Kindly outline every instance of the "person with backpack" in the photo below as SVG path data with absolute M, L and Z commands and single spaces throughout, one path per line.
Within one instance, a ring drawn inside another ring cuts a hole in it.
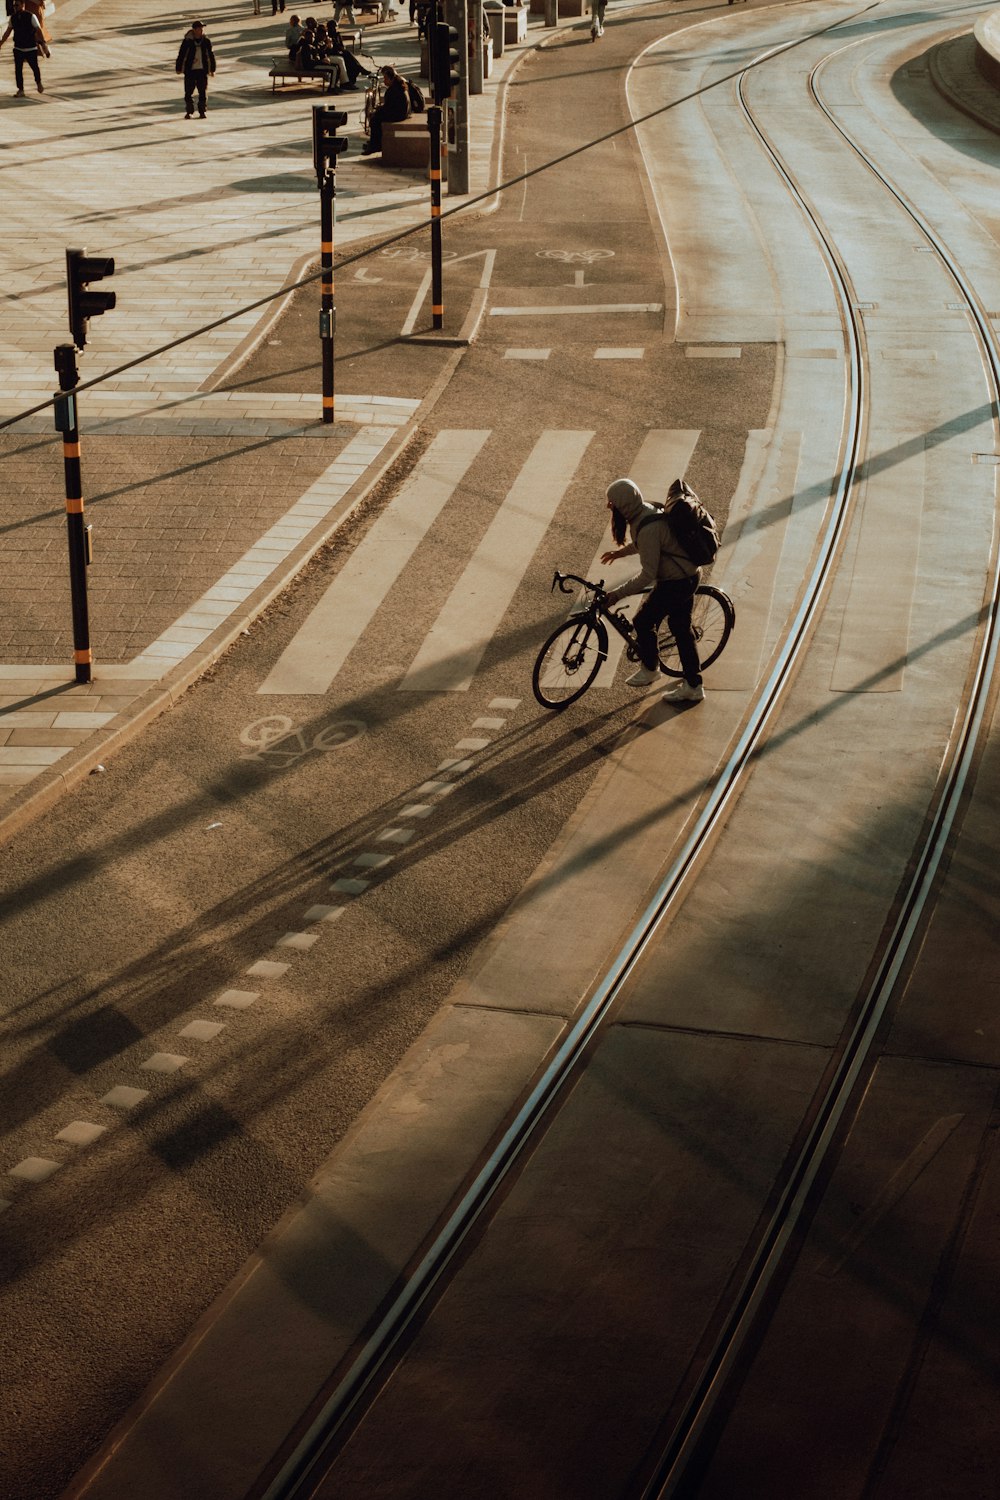
M 370 121 L 370 139 L 362 148 L 364 154 L 375 154 L 382 150 L 382 129 L 384 123 L 403 121 L 410 116 L 411 110 L 409 93 L 404 79 L 392 65 L 384 65 L 379 70 L 383 81 L 384 89 L 382 103 L 372 113 Z
M 47 59 L 51 56 L 38 17 L 31 11 L 24 0 L 17 0 L 6 29 L 0 39 L 0 48 L 12 32 L 16 94 L 20 97 L 24 97 L 23 68 L 26 61 L 32 71 L 38 93 L 44 92 L 38 61 L 39 49 Z
M 606 601 L 610 606 L 631 595 L 651 590 L 633 618 L 641 666 L 626 681 L 629 686 L 647 687 L 658 678 L 657 629 L 666 618 L 676 641 L 684 676 L 662 694 L 667 703 L 702 702 L 704 691 L 697 648 L 692 628 L 692 606 L 700 578 L 700 563 L 712 560 L 719 541 L 709 514 L 701 507 L 693 490 L 681 478 L 672 482 L 663 508 L 646 503 L 636 483 L 625 478 L 614 481 L 607 489 L 607 503 L 612 512 L 612 535 L 619 548 L 602 554 L 602 563 L 637 554 L 641 570 L 607 594 Z M 626 529 L 631 542 L 625 543 Z

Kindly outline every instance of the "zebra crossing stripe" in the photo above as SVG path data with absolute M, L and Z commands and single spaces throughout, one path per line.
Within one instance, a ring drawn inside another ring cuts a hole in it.
M 490 435 L 488 430 L 451 430 L 439 432 L 397 495 L 367 533 L 260 686 L 257 694 L 325 694 L 388 592 Z
M 485 650 L 491 641 L 530 562 L 594 434 L 589 432 L 547 430 L 540 436 L 508 494 L 438 616 L 399 688 L 403 691 L 468 691 Z

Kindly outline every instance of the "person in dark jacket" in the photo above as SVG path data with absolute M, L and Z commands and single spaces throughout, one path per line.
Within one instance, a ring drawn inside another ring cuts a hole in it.
M 195 89 L 198 95 L 198 112 L 201 119 L 206 117 L 207 76 L 215 74 L 216 64 L 211 42 L 205 33 L 201 21 L 194 21 L 182 40 L 175 67 L 176 73 L 184 75 L 185 118 L 191 118 L 193 113 Z
M 347 50 L 340 32 L 328 24 L 327 31 L 329 39 L 331 56 L 342 59 L 347 75 L 347 85 L 352 89 L 357 86 L 357 80 L 359 76 L 370 77 L 374 76 L 359 62 L 353 51 Z
M 401 121 L 409 117 L 411 110 L 409 92 L 405 81 L 391 65 L 380 68 L 384 86 L 383 103 L 373 111 L 370 123 L 370 140 L 363 148 L 364 154 L 372 154 L 382 151 L 382 128 L 385 123 Z
M 610 606 L 631 595 L 651 590 L 633 618 L 641 666 L 626 680 L 628 686 L 645 687 L 658 680 L 657 629 L 665 617 L 676 641 L 684 676 L 665 691 L 662 698 L 669 703 L 700 702 L 705 698 L 701 670 L 692 624 L 692 606 L 701 571 L 684 550 L 670 525 L 670 510 L 680 497 L 695 495 L 682 478 L 671 483 L 663 510 L 646 503 L 638 486 L 631 479 L 617 479 L 606 489 L 607 504 L 612 513 L 612 537 L 619 546 L 600 555 L 605 565 L 621 557 L 638 556 L 640 571 L 606 593 L 606 603 Z
M 18 96 L 24 96 L 23 77 L 24 62 L 28 63 L 32 71 L 38 92 L 44 92 L 38 61 L 39 49 L 47 59 L 50 55 L 38 18 L 22 0 L 17 0 L 6 29 L 0 39 L 0 48 L 12 32 L 16 92 Z

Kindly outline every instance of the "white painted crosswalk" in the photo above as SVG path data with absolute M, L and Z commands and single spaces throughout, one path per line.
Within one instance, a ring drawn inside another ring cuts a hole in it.
M 538 435 L 496 513 L 467 560 L 458 559 L 449 594 L 423 637 L 414 634 L 411 657 L 398 682 L 398 690 L 410 693 L 468 692 L 519 588 L 577 474 L 594 435 L 588 431 L 546 429 Z M 476 480 L 469 472 L 493 434 L 488 430 L 447 430 L 438 433 L 399 491 L 363 538 L 257 690 L 262 695 L 318 695 L 327 693 L 377 611 L 452 498 Z M 646 433 L 627 471 L 650 500 L 661 502 L 672 479 L 687 473 L 701 433 L 694 429 L 653 429 Z M 608 528 L 586 575 L 612 586 L 634 571 L 634 558 L 602 566 L 600 556 L 614 545 Z M 615 635 L 595 686 L 609 688 L 616 682 L 624 643 Z M 552 553 L 552 566 L 572 567 L 572 559 Z
M 490 434 L 486 430 L 440 432 L 396 496 L 368 532 L 257 691 L 263 694 L 322 694 L 328 690 L 352 648 L 357 643 L 388 590 L 398 577 Z
M 401 686 L 408 691 L 467 691 L 485 650 L 493 636 L 594 434 L 587 432 L 546 432 L 540 436 L 518 477 L 422 645 Z

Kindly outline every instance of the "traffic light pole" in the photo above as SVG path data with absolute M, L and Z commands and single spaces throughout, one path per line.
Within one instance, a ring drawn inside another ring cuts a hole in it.
M 450 144 L 448 156 L 449 194 L 467 194 L 469 190 L 470 157 L 469 142 L 469 36 L 468 27 L 469 13 L 467 0 L 445 0 L 446 20 L 456 29 L 461 56 L 458 85 L 451 102 L 454 124 L 453 149 Z
M 440 330 L 443 326 L 443 266 L 441 219 L 442 153 L 442 109 L 440 105 L 434 104 L 428 107 L 427 113 L 430 136 L 431 240 L 432 290 L 432 327 Z
M 62 433 L 74 651 L 75 673 L 77 683 L 88 684 L 92 679 L 92 654 L 90 643 L 86 568 L 90 560 L 89 529 L 85 523 L 75 389 L 79 381 L 75 346 L 62 344 L 54 350 L 54 360 L 60 387 L 54 403 L 56 430 Z
M 321 304 L 319 325 L 322 353 L 322 422 L 331 425 L 335 420 L 334 347 L 336 312 L 334 297 L 334 269 L 335 175 L 337 155 L 349 146 L 346 140 L 335 133 L 347 124 L 347 112 L 335 111 L 316 105 L 313 110 L 313 159 L 320 196 L 321 218 Z
M 321 227 L 321 294 L 320 333 L 322 348 L 322 422 L 331 425 L 335 419 L 335 403 L 334 368 L 336 311 L 334 296 L 334 259 L 335 173 L 329 168 L 320 183 Z

